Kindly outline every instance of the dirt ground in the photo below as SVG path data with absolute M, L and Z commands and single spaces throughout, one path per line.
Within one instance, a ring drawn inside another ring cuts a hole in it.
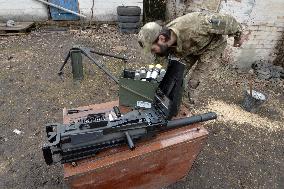
M 116 54 L 125 55 L 131 59 L 126 67 L 138 67 L 144 64 L 150 64 L 149 59 L 140 59 L 145 56 L 139 53 L 135 35 L 122 35 L 118 33 L 116 27 L 104 25 L 91 29 L 93 30 L 51 32 L 42 30 L 33 32 L 27 36 L 1 37 L 0 42 L 0 137 L 0 188 L 66 188 L 63 179 L 61 166 L 47 166 L 44 162 L 41 151 L 41 147 L 44 137 L 44 124 L 52 122 L 62 122 L 62 108 L 68 108 L 110 101 L 117 98 L 118 86 L 99 70 L 85 61 L 85 78 L 81 84 L 73 84 L 69 65 L 65 70 L 64 80 L 60 79 L 57 74 L 60 66 L 69 49 L 74 45 L 82 45 L 106 52 L 112 52 Z M 199 99 L 193 107 L 195 113 L 210 111 L 218 112 L 219 117 L 217 121 L 208 122 L 205 126 L 209 132 L 209 137 L 188 176 L 183 180 L 168 187 L 168 189 L 185 188 L 264 188 L 277 189 L 284 188 L 284 124 L 284 105 L 283 82 L 276 85 L 268 81 L 256 81 L 255 88 L 268 96 L 268 101 L 255 113 L 244 112 L 240 106 L 247 75 L 236 70 L 226 63 L 222 63 L 221 68 L 208 73 L 206 82 L 202 82 L 198 89 Z M 123 67 L 122 62 L 111 59 L 98 57 L 115 75 L 119 75 Z M 13 133 L 15 129 L 20 130 L 20 134 Z

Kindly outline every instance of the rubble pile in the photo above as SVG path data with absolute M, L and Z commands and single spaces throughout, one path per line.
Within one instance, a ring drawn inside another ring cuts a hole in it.
M 284 76 L 284 68 L 280 66 L 276 66 L 268 62 L 262 61 L 256 61 L 256 62 L 252 64 L 252 68 L 254 69 L 254 73 L 257 75 L 258 79 L 263 80 L 271 80 L 276 82 L 280 80 L 282 78 L 283 80 Z

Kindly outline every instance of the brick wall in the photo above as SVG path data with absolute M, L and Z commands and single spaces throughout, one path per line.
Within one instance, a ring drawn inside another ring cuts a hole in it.
M 228 45 L 229 53 L 230 51 L 235 64 L 240 68 L 249 68 L 253 62 L 260 59 L 270 61 L 277 60 L 283 51 L 284 11 L 284 0 L 224 0 L 220 1 L 216 0 L 191 0 L 187 1 L 183 0 L 168 0 L 168 12 L 173 12 L 168 14 L 168 18 L 172 19 L 174 17 L 179 16 L 191 11 L 199 8 L 231 14 L 236 17 L 236 19 L 244 25 L 246 34 L 248 35 L 248 39 L 241 48 L 234 48 Z M 177 10 L 180 10 L 179 14 L 176 14 Z M 229 40 L 230 45 L 233 40 Z M 177 5 L 178 2 L 181 5 Z
M 276 57 L 273 62 L 274 64 L 279 65 L 283 67 L 284 67 L 284 32 L 282 32 L 282 36 L 281 37 L 278 41 L 276 45 L 275 50 L 274 52 Z
M 245 30 L 248 35 L 248 39 L 240 49 L 232 48 L 234 60 L 236 65 L 241 68 L 246 68 L 250 67 L 253 62 L 260 59 L 270 61 L 272 62 L 277 56 L 277 52 L 276 48 L 279 43 L 284 44 L 280 41 L 284 41 L 282 37 L 284 29 L 284 0 L 238 0 L 240 1 L 233 0 L 229 0 L 226 2 L 222 0 L 220 7 L 220 12 L 228 13 L 233 15 L 241 22 L 246 26 Z

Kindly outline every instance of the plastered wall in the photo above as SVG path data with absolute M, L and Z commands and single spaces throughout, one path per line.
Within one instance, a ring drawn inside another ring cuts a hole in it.
M 35 0 L 0 0 L 0 21 L 6 21 L 10 19 L 17 21 L 43 21 L 48 20 L 49 16 L 49 11 L 46 5 L 42 4 L 42 3 Z M 143 0 L 94 0 L 93 17 L 94 21 L 114 21 L 117 19 L 116 14 L 116 10 L 117 6 L 124 5 L 130 5 L 139 6 L 143 9 Z M 81 13 L 87 16 L 88 21 L 92 16 L 92 11 L 91 9 L 93 4 L 93 0 L 78 0 L 80 12 Z
M 234 56 L 235 63 L 238 67 L 242 68 L 246 68 L 250 67 L 253 62 L 257 60 L 265 60 L 273 62 L 273 61 L 277 56 L 277 51 L 276 47 L 279 42 L 283 44 L 284 18 L 284 0 L 229 0 L 226 2 L 222 1 L 220 8 L 220 12 L 228 13 L 234 15 L 245 27 L 246 34 L 248 35 L 248 40 L 244 44 L 241 49 L 233 49 L 232 56 Z

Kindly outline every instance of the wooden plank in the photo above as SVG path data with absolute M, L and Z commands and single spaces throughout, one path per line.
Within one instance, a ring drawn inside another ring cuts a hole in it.
M 0 31 L 7 31 L 5 32 L 14 31 L 21 31 L 26 30 L 33 26 L 34 22 L 15 22 L 15 26 L 11 27 L 7 27 L 6 24 L 7 23 L 0 23 Z
M 23 35 L 27 35 L 27 33 L 24 33 L 20 32 L 22 33 L 16 32 L 18 33 L 12 32 L 14 33 L 0 33 L 0 36 L 13 36 L 17 35 L 18 36 Z

